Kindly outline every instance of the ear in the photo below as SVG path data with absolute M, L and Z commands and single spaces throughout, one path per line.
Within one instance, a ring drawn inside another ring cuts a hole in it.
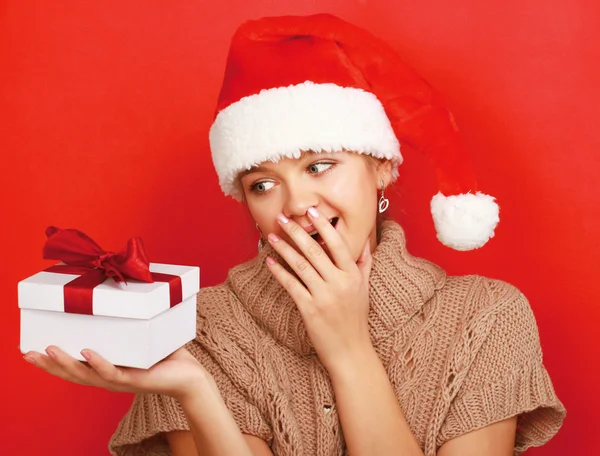
M 379 167 L 378 172 L 378 180 L 377 184 L 379 188 L 381 185 L 381 181 L 383 181 L 385 187 L 387 187 L 391 184 L 392 180 L 393 168 L 393 164 L 391 160 L 382 160 Z

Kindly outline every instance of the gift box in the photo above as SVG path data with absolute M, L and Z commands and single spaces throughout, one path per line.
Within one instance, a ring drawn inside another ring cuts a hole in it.
M 62 259 L 60 263 L 23 280 L 18 283 L 18 298 L 21 316 L 20 348 L 23 354 L 33 350 L 43 353 L 48 345 L 55 345 L 78 360 L 84 360 L 80 353 L 83 348 L 92 349 L 114 365 L 141 368 L 148 368 L 196 337 L 196 295 L 200 288 L 199 267 L 154 263 L 149 263 L 140 238 L 129 239 L 126 251 L 118 253 L 104 251 L 86 235 L 76 230 L 61 230 L 50 226 L 46 233 L 48 237 L 44 250 L 44 259 Z

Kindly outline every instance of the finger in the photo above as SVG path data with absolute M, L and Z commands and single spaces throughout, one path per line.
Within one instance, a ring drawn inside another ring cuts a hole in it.
M 291 267 L 306 286 L 311 292 L 315 292 L 319 287 L 320 285 L 324 284 L 323 277 L 321 277 L 309 260 L 296 251 L 292 246 L 282 239 L 272 233 L 267 236 L 269 242 L 286 263 Z M 291 221 L 288 223 L 296 223 Z
M 373 258 L 371 252 L 370 237 L 365 244 L 362 251 L 360 256 L 356 264 L 366 284 L 368 284 L 369 277 L 373 262 Z
M 86 348 L 82 353 L 92 368 L 101 380 L 103 388 L 113 391 L 122 392 L 143 392 L 152 393 L 157 391 L 157 386 L 156 379 L 153 379 L 151 375 L 148 375 L 148 371 L 153 369 L 156 365 L 153 366 L 149 369 L 122 367 L 116 366 L 106 360 L 96 353 Z M 181 353 L 181 348 L 170 355 L 172 359 L 176 356 L 187 356 Z
M 298 307 L 301 313 L 302 313 L 312 298 L 308 290 L 290 273 L 280 264 L 271 257 L 267 257 L 266 262 L 271 272 L 279 283 L 283 286 L 292 298 Z
M 81 352 L 91 368 L 105 384 L 103 387 L 107 387 L 113 389 L 118 389 L 121 387 L 125 387 L 129 382 L 129 373 L 124 369 L 118 367 L 107 361 L 99 355 L 91 350 L 85 349 Z
M 283 214 L 279 214 L 278 221 L 282 228 L 306 258 L 325 281 L 329 281 L 333 280 L 338 272 L 338 269 L 325 252 L 322 246 L 300 225 L 296 222 L 286 218 Z
M 347 271 L 351 271 L 354 269 L 355 265 L 354 261 L 346 244 L 335 227 L 332 226 L 330 220 L 320 214 L 316 208 L 310 207 L 307 212 L 313 225 L 327 246 L 338 268 Z
M 64 373 L 69 377 L 68 380 L 85 385 L 93 385 L 98 383 L 98 380 L 89 366 L 82 363 L 69 355 L 56 346 L 50 346 L 45 350 L 51 362 L 55 365 Z
M 196 359 L 185 346 L 183 346 L 178 349 L 169 355 L 168 355 L 166 359 L 179 360 L 188 360 L 195 361 Z
M 54 362 L 52 358 L 44 354 L 33 351 L 31 351 L 25 354 L 24 359 L 39 368 L 54 376 L 58 377 L 71 382 L 78 383 L 74 378 L 67 374 L 61 366 Z

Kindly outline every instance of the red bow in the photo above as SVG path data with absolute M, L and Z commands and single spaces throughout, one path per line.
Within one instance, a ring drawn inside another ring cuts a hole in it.
M 66 264 L 49 267 L 44 271 L 56 273 L 81 275 L 64 285 L 64 312 L 93 315 L 93 289 L 105 281 L 107 277 L 111 277 L 118 283 L 128 278 L 150 283 L 157 282 L 169 282 L 170 298 L 170 308 L 182 302 L 182 282 L 180 276 L 162 273 L 149 272 L 149 261 L 146 255 L 141 238 L 135 237 L 128 240 L 126 251 L 117 253 L 105 251 L 89 237 L 77 229 L 61 229 L 51 226 L 46 229 L 47 238 L 43 251 L 44 259 L 60 260 Z
M 103 250 L 100 246 L 84 233 L 75 229 L 60 229 L 50 225 L 46 230 L 47 240 L 43 250 L 43 258 L 63 261 L 66 265 L 58 265 L 47 269 L 47 271 L 75 274 L 83 274 L 95 269 L 103 270 L 106 277 L 111 277 L 117 282 L 125 281 L 125 277 L 151 283 L 154 281 L 149 270 L 149 261 L 146 255 L 141 238 L 135 237 L 128 240 L 126 251 L 117 253 Z

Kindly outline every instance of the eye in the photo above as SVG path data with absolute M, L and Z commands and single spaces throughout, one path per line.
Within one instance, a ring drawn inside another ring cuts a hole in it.
M 259 194 L 265 193 L 266 192 L 272 188 L 275 184 L 274 182 L 270 181 L 259 181 L 255 183 L 254 183 L 250 186 L 250 190 Z
M 307 168 L 310 174 L 319 174 L 324 172 L 331 168 L 334 164 L 335 163 L 325 162 L 321 162 L 319 163 L 314 163 L 310 164 Z

